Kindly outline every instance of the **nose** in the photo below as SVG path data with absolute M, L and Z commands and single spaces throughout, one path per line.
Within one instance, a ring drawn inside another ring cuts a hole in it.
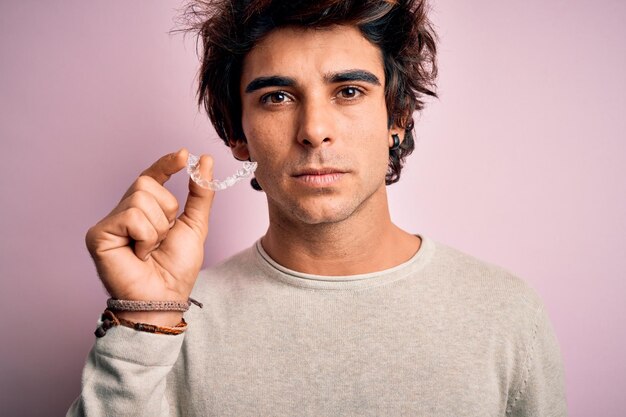
M 326 102 L 321 98 L 319 99 L 313 98 L 304 102 L 300 109 L 297 139 L 300 144 L 307 147 L 316 148 L 322 146 L 327 146 L 333 143 L 335 139 L 334 136 L 335 133 L 332 109 L 332 103 Z

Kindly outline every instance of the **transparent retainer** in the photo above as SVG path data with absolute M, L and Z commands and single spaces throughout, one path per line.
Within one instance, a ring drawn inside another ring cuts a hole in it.
M 232 186 L 241 180 L 249 177 L 253 174 L 257 167 L 257 162 L 252 162 L 246 161 L 243 163 L 243 167 L 236 171 L 234 175 L 230 176 L 223 180 L 208 180 L 201 177 L 199 170 L 199 157 L 190 153 L 189 154 L 187 164 L 187 171 L 192 180 L 201 187 L 215 191 L 223 190 Z

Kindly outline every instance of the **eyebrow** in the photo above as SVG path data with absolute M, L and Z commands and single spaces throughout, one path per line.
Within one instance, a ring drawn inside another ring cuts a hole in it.
M 266 77 L 260 77 L 256 78 L 248 84 L 245 90 L 246 93 L 250 93 L 263 88 L 270 87 L 290 87 L 295 85 L 296 83 L 294 79 L 289 77 L 279 76 L 268 76 Z
M 325 74 L 324 77 L 325 82 L 330 83 L 336 83 L 354 81 L 366 82 L 377 86 L 381 85 L 380 80 L 373 74 L 370 71 L 354 69 L 355 70 L 349 70 Z M 255 78 L 245 87 L 245 93 L 249 93 L 268 87 L 291 87 L 297 84 L 294 78 L 282 76 L 267 76 Z
M 333 73 L 326 74 L 324 77 L 325 81 L 329 83 L 337 83 L 349 81 L 360 81 L 369 83 L 375 85 L 381 85 L 380 80 L 375 75 L 368 71 L 355 69 L 353 70 L 349 70 Z

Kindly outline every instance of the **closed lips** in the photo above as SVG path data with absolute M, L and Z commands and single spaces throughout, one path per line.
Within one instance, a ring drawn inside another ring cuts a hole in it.
M 302 176 L 320 176 L 332 174 L 342 174 L 348 171 L 337 168 L 312 168 L 310 169 L 306 169 L 296 172 L 293 176 L 297 177 Z
M 340 169 L 334 168 L 322 168 L 318 169 L 307 169 L 297 173 L 293 176 L 300 181 L 310 185 L 326 185 L 334 182 L 340 179 L 346 172 Z

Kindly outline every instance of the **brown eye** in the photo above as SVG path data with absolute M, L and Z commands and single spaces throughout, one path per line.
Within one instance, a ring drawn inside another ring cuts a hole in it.
M 354 87 L 346 87 L 341 90 L 340 93 L 341 98 L 348 99 L 352 99 L 357 97 L 361 94 L 360 90 Z
M 279 92 L 275 92 L 264 95 L 261 99 L 262 103 L 277 104 L 281 104 L 289 100 L 287 96 L 284 92 L 278 91 Z

